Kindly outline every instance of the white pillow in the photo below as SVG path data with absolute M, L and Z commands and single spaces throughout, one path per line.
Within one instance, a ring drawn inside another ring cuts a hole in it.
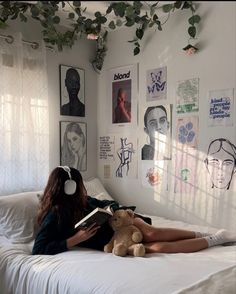
M 37 195 L 40 192 L 26 192 L 22 193 L 14 194 L 6 196 L 0 196 L 0 235 L 4 236 L 13 243 L 26 243 L 32 241 L 35 236 L 35 234 L 37 227 L 37 214 L 39 202 Z
M 92 178 L 92 179 L 85 181 L 84 182 L 85 187 L 88 195 L 96 198 L 100 200 L 114 200 L 109 194 L 106 189 L 105 189 L 103 185 L 98 178 Z

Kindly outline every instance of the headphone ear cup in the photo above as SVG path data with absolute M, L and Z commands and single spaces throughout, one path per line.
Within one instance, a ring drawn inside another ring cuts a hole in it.
M 76 188 L 77 186 L 75 181 L 70 179 L 66 181 L 64 185 L 64 190 L 65 194 L 70 195 L 74 194 L 76 192 Z

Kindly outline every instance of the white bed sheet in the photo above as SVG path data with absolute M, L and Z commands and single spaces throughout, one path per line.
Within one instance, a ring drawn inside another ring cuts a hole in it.
M 36 256 L 31 255 L 32 242 L 28 244 L 11 244 L 4 238 L 0 236 L 0 294 L 36 294 L 40 293 L 47 294 L 81 294 L 85 293 L 104 294 L 131 294 L 135 293 L 156 294 L 182 293 L 187 294 L 213 294 L 236 294 L 236 246 L 218 246 L 194 253 L 182 254 L 148 254 L 143 258 L 136 258 L 129 256 L 119 257 L 93 250 L 79 248 L 53 256 L 46 255 Z M 157 217 L 152 217 L 154 225 L 198 230 L 203 231 L 214 231 L 214 229 L 190 225 L 180 222 L 172 221 Z

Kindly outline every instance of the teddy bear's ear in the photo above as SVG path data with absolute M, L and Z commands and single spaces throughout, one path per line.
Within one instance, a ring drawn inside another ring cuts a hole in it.
M 130 217 L 134 218 L 134 211 L 130 209 L 127 209 L 126 211 Z

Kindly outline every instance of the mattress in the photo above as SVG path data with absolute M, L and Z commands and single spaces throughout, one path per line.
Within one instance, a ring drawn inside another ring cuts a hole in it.
M 0 294 L 36 294 L 40 293 L 49 294 L 81 294 L 85 293 L 108 294 L 133 294 L 141 293 L 148 294 L 191 293 L 200 294 L 213 293 L 236 294 L 236 246 L 217 246 L 193 253 L 163 254 L 165 253 L 148 254 L 143 258 L 130 256 L 120 257 L 90 249 L 78 248 L 56 255 L 31 255 L 33 242 L 26 244 L 12 244 L 0 236 Z M 160 227 L 171 227 L 214 232 L 213 228 L 201 227 L 157 217 L 152 217 L 153 224 Z

